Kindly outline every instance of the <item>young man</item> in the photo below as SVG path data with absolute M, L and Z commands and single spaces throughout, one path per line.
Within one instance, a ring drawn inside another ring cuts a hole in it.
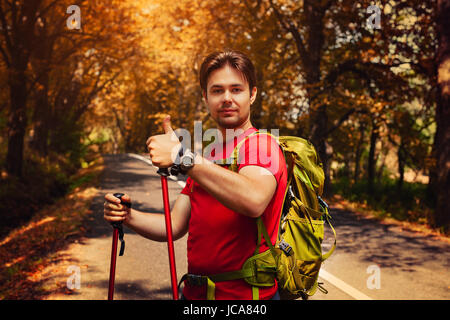
M 211 153 L 206 155 L 194 154 L 188 150 L 181 158 L 182 164 L 184 158 L 189 157 L 195 161 L 183 167 L 188 176 L 185 188 L 181 192 L 171 211 L 173 234 L 174 239 L 179 239 L 188 232 L 188 273 L 196 275 L 210 275 L 239 270 L 245 261 L 254 254 L 257 240 L 256 218 L 261 216 L 273 245 L 276 241 L 279 220 L 287 182 L 286 166 L 282 152 L 275 140 L 265 135 L 254 135 L 247 139 L 240 147 L 237 172 L 232 171 L 223 166 L 214 164 L 214 160 L 229 158 L 234 147 L 241 141 L 256 130 L 251 123 L 250 110 L 257 94 L 254 66 L 247 56 L 238 51 L 214 52 L 204 60 L 200 72 L 200 85 L 211 116 L 215 121 L 223 141 L 216 142 L 210 149 Z M 109 222 L 120 221 L 146 238 L 158 241 L 166 241 L 166 229 L 163 215 L 156 213 L 146 213 L 120 205 L 120 201 L 111 194 L 107 194 L 105 198 L 104 217 Z M 174 164 L 173 151 L 180 150 L 180 142 L 175 138 L 168 116 L 163 123 L 164 134 L 153 136 L 146 140 L 152 162 L 156 167 L 169 167 Z M 242 279 L 215 282 L 215 299 L 252 299 L 252 287 Z M 206 299 L 206 285 L 196 285 L 186 280 L 183 295 L 186 299 Z M 271 299 L 277 296 L 277 286 L 276 281 L 273 287 L 259 287 L 259 299 Z M 260 252 L 267 250 L 268 246 L 262 240 Z M 125 195 L 123 199 L 131 201 L 129 196 Z

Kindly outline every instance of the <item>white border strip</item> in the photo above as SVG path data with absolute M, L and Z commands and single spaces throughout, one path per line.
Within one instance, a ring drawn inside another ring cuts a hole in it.
M 373 300 L 373 299 L 356 289 L 346 283 L 338 278 L 329 273 L 322 268 L 321 268 L 319 272 L 319 277 L 329 282 L 336 287 L 357 300 Z
M 127 155 L 131 157 L 142 161 L 146 163 L 151 166 L 153 166 L 153 165 L 150 159 L 147 158 L 140 155 L 131 153 L 127 153 Z M 186 183 L 183 181 L 179 181 L 176 177 L 172 176 L 169 176 L 168 178 L 176 182 L 183 188 L 184 188 Z

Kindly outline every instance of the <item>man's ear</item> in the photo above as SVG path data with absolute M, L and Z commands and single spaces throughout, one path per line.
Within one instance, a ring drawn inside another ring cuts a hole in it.
M 257 93 L 257 88 L 256 86 L 252 88 L 250 99 L 250 103 L 253 104 L 253 103 L 256 99 Z
M 207 102 L 207 95 L 205 90 L 202 90 L 202 96 L 205 102 Z

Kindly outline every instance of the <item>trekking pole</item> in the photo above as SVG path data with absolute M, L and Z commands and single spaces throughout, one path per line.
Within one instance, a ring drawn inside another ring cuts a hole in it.
M 125 247 L 124 234 L 122 226 L 122 222 L 112 222 L 111 224 L 114 228 L 113 232 L 113 236 L 111 256 L 110 272 L 109 283 L 108 296 L 108 300 L 113 300 L 114 291 L 115 273 L 116 266 L 117 252 L 118 239 L 120 239 L 121 243 L 120 251 L 119 256 L 123 255 Z M 131 208 L 131 203 L 123 201 L 122 200 L 123 193 L 115 193 L 114 196 L 120 199 L 122 204 L 130 208 Z
M 170 269 L 173 299 L 178 301 L 178 292 L 177 279 L 175 259 L 173 239 L 171 222 L 170 207 L 168 189 L 167 178 L 170 174 L 168 168 L 159 168 L 157 172 L 161 177 L 161 181 L 163 198 L 165 218 L 166 229 L 168 248 Z

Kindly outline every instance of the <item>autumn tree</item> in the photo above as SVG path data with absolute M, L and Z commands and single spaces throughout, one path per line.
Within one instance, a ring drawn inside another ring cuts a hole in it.
M 117 1 L 77 1 L 55 0 L 53 1 L 31 1 L 1 2 L 0 19 L 2 23 L 1 52 L 10 74 L 8 81 L 10 87 L 8 151 L 6 159 L 6 168 L 11 175 L 20 176 L 24 149 L 24 139 L 29 123 L 31 130 L 31 147 L 39 154 L 46 156 L 50 147 L 55 153 L 63 153 L 79 147 L 83 125 L 80 120 L 84 114 L 92 105 L 92 101 L 113 82 L 122 71 L 122 63 L 133 55 L 137 49 L 136 34 L 131 27 L 134 22 L 130 5 Z M 66 11 L 72 6 L 78 8 L 82 24 L 74 28 L 67 24 L 72 21 Z
M 444 232 L 449 232 L 450 228 L 450 222 L 449 215 L 450 209 L 448 204 L 450 185 L 450 168 L 449 164 L 450 158 L 450 127 L 448 119 L 450 119 L 450 23 L 448 18 L 450 15 L 450 1 L 442 0 L 438 0 L 436 7 L 436 18 L 438 47 L 435 58 L 435 71 L 437 86 L 436 117 L 436 131 L 433 149 L 433 157 L 435 165 L 433 167 L 430 184 L 430 188 L 435 196 L 436 202 L 435 214 L 431 222 L 434 226 L 443 228 Z
M 10 103 L 8 125 L 8 146 L 6 160 L 6 168 L 10 174 L 21 177 L 22 173 L 22 166 L 24 139 L 27 123 L 27 108 L 28 86 L 27 69 L 31 53 L 36 43 L 36 38 L 33 37 L 36 23 L 40 16 L 40 10 L 45 9 L 42 0 L 32 1 L 10 1 L 2 0 L 0 3 L 0 18 L 1 26 L 0 51 L 3 60 L 7 67 L 8 86 Z

